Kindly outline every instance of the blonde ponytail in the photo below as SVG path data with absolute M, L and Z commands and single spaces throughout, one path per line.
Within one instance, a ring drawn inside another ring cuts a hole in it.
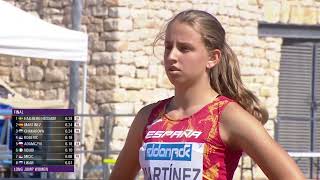
M 222 54 L 220 63 L 215 67 L 210 70 L 209 74 L 210 80 L 210 84 L 213 89 L 220 94 L 230 98 L 236 101 L 246 110 L 251 114 L 257 118 L 261 123 L 265 124 L 268 119 L 268 113 L 266 109 L 262 106 L 258 98 L 249 90 L 245 88 L 242 82 L 240 72 L 240 68 L 237 57 L 233 51 L 227 43 L 224 43 L 223 47 L 221 50 Z

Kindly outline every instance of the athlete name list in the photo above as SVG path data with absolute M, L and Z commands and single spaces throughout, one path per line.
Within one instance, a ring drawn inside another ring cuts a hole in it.
M 13 144 L 12 157 L 12 168 L 14 172 L 74 172 L 74 137 L 75 130 L 74 113 L 74 109 L 13 109 L 12 123 L 13 131 L 12 146 Z

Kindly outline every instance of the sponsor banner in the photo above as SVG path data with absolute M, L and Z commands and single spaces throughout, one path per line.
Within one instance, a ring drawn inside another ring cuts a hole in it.
M 145 160 L 176 160 L 187 161 L 191 161 L 192 148 L 192 144 L 165 144 L 153 143 L 149 143 L 151 144 L 147 144 L 145 152 Z
M 150 142 L 148 143 L 144 143 L 139 152 L 139 158 L 141 167 L 144 173 L 144 178 L 150 180 L 158 179 L 161 180 L 167 179 L 168 180 L 180 179 L 191 180 L 202 180 L 203 154 L 204 144 L 202 143 L 187 142 L 183 143 L 179 142 L 172 142 L 168 143 L 164 142 Z

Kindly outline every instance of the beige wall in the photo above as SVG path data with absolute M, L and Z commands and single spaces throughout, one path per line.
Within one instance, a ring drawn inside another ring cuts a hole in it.
M 282 39 L 273 37 L 259 38 L 257 26 L 259 21 L 264 21 L 272 23 L 299 24 L 319 24 L 320 20 L 319 8 L 320 4 L 319 0 L 270 0 L 266 1 L 258 0 L 232 0 L 228 1 L 210 0 L 162 0 L 158 1 L 144 0 L 84 0 L 84 8 L 82 20 L 82 30 L 87 32 L 89 36 L 89 72 L 87 100 L 95 109 L 101 113 L 114 112 L 119 114 L 136 113 L 143 105 L 171 96 L 173 92 L 172 87 L 165 76 L 164 70 L 161 64 L 161 48 L 155 48 L 157 57 L 152 56 L 152 42 L 166 20 L 181 10 L 192 8 L 205 10 L 215 15 L 222 23 L 227 32 L 227 40 L 236 53 L 240 61 L 243 81 L 262 101 L 267 106 L 272 120 L 276 117 L 278 100 L 278 85 L 280 52 Z M 66 99 L 68 92 L 68 63 L 59 61 L 35 60 L 28 58 L 0 56 L 0 78 L 6 81 L 13 88 L 24 96 L 36 99 Z M 49 22 L 70 28 L 71 0 L 58 1 L 54 0 L 6 0 Z M 133 117 L 116 117 L 117 126 L 114 130 L 113 139 L 111 146 L 113 150 L 119 150 L 123 146 L 123 142 Z M 273 136 L 273 123 L 271 120 L 266 127 Z

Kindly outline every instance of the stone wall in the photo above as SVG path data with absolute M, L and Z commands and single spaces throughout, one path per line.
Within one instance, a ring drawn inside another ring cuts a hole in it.
M 241 66 L 241 72 L 244 83 L 261 99 L 268 109 L 271 120 L 275 119 L 277 113 L 278 95 L 278 85 L 280 54 L 282 39 L 270 37 L 258 38 L 258 21 L 265 21 L 271 23 L 300 24 L 319 24 L 320 20 L 319 10 L 320 0 L 271 0 L 267 1 L 257 0 L 232 0 L 228 1 L 210 0 L 163 0 L 159 1 L 147 0 L 84 0 L 84 7 L 82 21 L 82 30 L 88 33 L 89 37 L 88 83 L 87 102 L 100 113 L 113 112 L 117 114 L 128 114 L 128 115 L 115 118 L 115 127 L 112 135 L 111 150 L 121 150 L 133 117 L 131 114 L 135 114 L 142 107 L 147 104 L 173 95 L 173 89 L 165 75 L 162 63 L 162 46 L 156 46 L 154 56 L 152 43 L 155 37 L 168 19 L 181 10 L 193 8 L 205 10 L 213 14 L 220 20 L 227 32 L 227 40 L 238 56 Z M 65 99 L 68 95 L 69 74 L 68 63 L 61 61 L 56 61 L 16 57 L 0 56 L 0 78 L 5 80 L 12 87 L 24 96 L 36 99 Z M 54 0 L 5 0 L 49 22 L 66 27 L 71 27 L 71 0 L 58 1 Z M 273 135 L 273 121 L 270 121 L 265 125 L 270 134 Z M 256 170 L 259 177 L 264 178 L 260 171 Z

